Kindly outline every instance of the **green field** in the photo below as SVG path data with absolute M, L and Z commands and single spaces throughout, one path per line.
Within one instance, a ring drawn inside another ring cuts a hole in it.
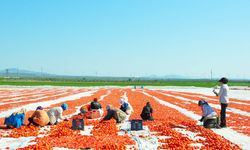
M 187 86 L 206 87 L 213 87 L 217 85 L 217 81 L 197 80 L 181 80 L 157 81 L 80 81 L 53 81 L 25 80 L 0 80 L 0 85 L 6 85 L 25 86 L 47 86 L 45 85 L 54 86 L 139 86 L 143 85 L 144 86 Z M 250 86 L 250 82 L 248 81 L 233 81 L 228 85 L 233 86 Z

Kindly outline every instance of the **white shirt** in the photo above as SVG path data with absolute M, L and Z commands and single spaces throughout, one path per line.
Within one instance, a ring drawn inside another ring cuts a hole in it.
M 229 95 L 228 97 L 229 88 L 227 84 L 223 84 L 220 89 L 220 90 L 218 94 L 220 102 L 221 103 L 225 104 L 229 103 Z
M 61 119 L 62 121 L 63 117 L 62 118 L 63 109 L 60 107 L 56 107 L 51 109 L 47 112 L 47 113 L 50 119 L 50 123 L 53 124 L 57 121 L 59 120 L 57 119 Z

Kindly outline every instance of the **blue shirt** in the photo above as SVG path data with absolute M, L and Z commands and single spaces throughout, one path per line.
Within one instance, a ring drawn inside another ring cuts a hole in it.
M 211 106 L 207 104 L 203 104 L 205 105 L 202 105 L 202 112 L 204 117 L 206 117 L 211 114 L 215 112 Z
M 7 118 L 5 118 L 4 124 L 6 124 L 8 126 L 12 126 L 16 128 L 20 128 L 23 124 L 24 122 L 25 114 L 15 114 L 13 113 L 12 115 Z

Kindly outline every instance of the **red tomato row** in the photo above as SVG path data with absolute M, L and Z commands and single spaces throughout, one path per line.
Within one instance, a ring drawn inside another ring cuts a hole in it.
M 130 100 L 130 103 L 134 109 L 134 113 L 132 114 L 132 118 L 138 118 L 139 114 L 140 114 L 144 104 L 147 102 L 150 102 L 154 110 L 153 116 L 155 120 L 152 122 L 145 122 L 145 125 L 149 126 L 150 130 L 157 133 L 156 136 L 166 136 L 171 137 L 164 140 L 159 140 L 162 144 L 161 148 L 166 149 L 197 149 L 197 147 L 190 145 L 192 144 L 199 143 L 203 144 L 202 149 L 222 149 L 226 150 L 231 149 L 240 149 L 240 147 L 234 144 L 220 136 L 216 134 L 212 131 L 204 128 L 200 126 L 196 125 L 196 122 L 187 117 L 183 114 L 172 108 L 167 107 L 162 105 L 156 101 L 152 98 L 145 95 L 140 92 L 136 92 L 128 91 L 128 95 Z M 184 128 L 185 130 L 193 132 L 199 134 L 197 135 L 202 137 L 205 139 L 195 140 L 190 139 L 185 135 L 180 133 L 172 128 Z M 151 94 L 162 99 L 163 97 L 153 91 L 150 91 L 150 95 Z M 166 101 L 171 101 L 171 103 L 175 103 L 175 99 L 168 98 L 168 100 L 165 96 Z M 179 101 L 176 102 L 179 103 Z

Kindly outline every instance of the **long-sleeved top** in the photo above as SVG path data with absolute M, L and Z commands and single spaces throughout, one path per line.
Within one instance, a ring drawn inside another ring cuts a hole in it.
M 220 103 L 225 104 L 229 103 L 229 95 L 228 97 L 229 88 L 227 84 L 223 84 L 220 89 L 219 93 L 218 94 L 220 102 Z
M 42 110 L 36 110 L 31 117 L 32 119 L 33 117 L 33 121 L 37 124 L 41 126 L 46 126 L 50 121 L 48 114 L 47 115 L 46 111 Z
M 50 121 L 51 124 L 55 124 L 59 119 L 63 119 L 62 115 L 63 111 L 64 110 L 60 107 L 56 107 L 51 109 L 47 112 L 47 113 L 49 117 Z
M 5 119 L 4 124 L 8 126 L 11 126 L 15 128 L 19 128 L 23 125 L 25 116 L 25 114 L 15 114 L 13 113 L 12 115 L 6 118 Z
M 215 111 L 213 109 L 209 104 L 206 104 L 202 105 L 202 116 L 206 118 L 207 117 L 216 117 L 217 115 Z

